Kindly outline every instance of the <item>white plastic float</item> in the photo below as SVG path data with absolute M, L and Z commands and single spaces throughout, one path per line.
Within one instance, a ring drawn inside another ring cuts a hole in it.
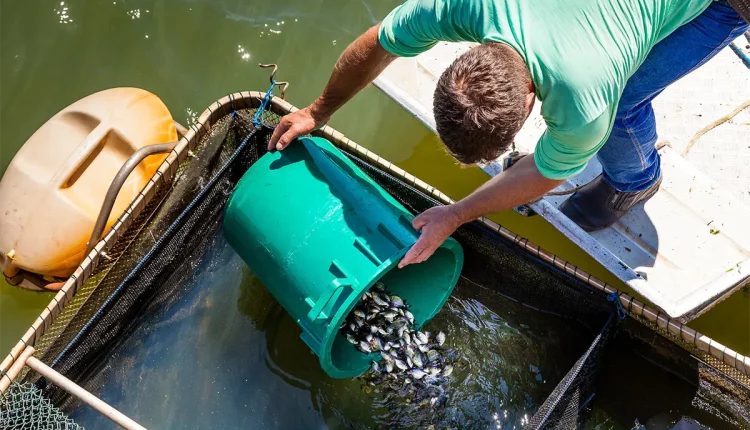
M 32 135 L 15 156 L 0 181 L 0 268 L 10 284 L 32 289 L 42 290 L 59 288 L 61 278 L 68 278 L 81 263 L 89 248 L 88 244 L 98 216 L 104 207 L 110 210 L 102 217 L 94 243 L 98 240 L 105 229 L 113 224 L 149 181 L 173 145 L 160 146 L 152 145 L 177 141 L 176 127 L 168 109 L 158 97 L 147 91 L 135 88 L 115 88 L 96 93 L 80 100 L 60 111 Z M 114 187 L 109 187 L 118 174 L 123 180 Z M 111 199 L 104 199 L 108 192 L 113 195 Z

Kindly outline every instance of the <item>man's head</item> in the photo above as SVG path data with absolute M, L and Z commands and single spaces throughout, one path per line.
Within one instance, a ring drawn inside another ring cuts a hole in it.
M 530 73 L 521 56 L 508 45 L 497 43 L 489 43 L 475 47 L 458 58 L 444 72 L 438 82 L 434 97 L 434 112 L 438 134 L 450 152 L 458 161 L 468 164 L 493 160 L 507 150 L 531 111 L 534 99 L 534 93 Z

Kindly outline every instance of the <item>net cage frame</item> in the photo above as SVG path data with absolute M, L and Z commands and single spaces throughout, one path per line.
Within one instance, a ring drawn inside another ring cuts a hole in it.
M 111 254 L 116 254 L 125 241 L 132 240 L 128 235 L 129 229 L 135 227 L 157 197 L 169 192 L 171 183 L 200 141 L 210 133 L 211 127 L 224 117 L 237 110 L 260 108 L 265 93 L 253 91 L 231 93 L 211 104 L 191 126 L 187 128 L 181 139 L 143 189 L 60 289 L 0 365 L 0 397 L 12 383 L 18 383 L 28 368 L 28 356 L 40 357 L 43 351 L 34 349 L 45 335 L 50 335 L 53 323 L 58 326 L 66 324 L 60 316 L 66 311 L 66 317 L 71 319 L 76 310 L 69 306 L 85 282 L 102 272 L 112 260 Z M 750 359 L 689 327 L 678 320 L 670 318 L 666 313 L 623 292 L 523 237 L 487 218 L 479 218 L 478 223 L 509 241 L 519 250 L 541 260 L 606 295 L 616 294 L 626 314 L 700 359 L 750 388 Z M 455 201 L 439 190 L 364 147 L 354 142 L 332 127 L 326 125 L 312 134 L 327 139 L 344 152 L 351 154 L 401 180 L 442 204 L 451 204 Z M 271 97 L 267 107 L 270 112 L 282 116 L 299 109 L 279 97 Z M 79 299 L 76 303 L 79 307 L 84 303 Z

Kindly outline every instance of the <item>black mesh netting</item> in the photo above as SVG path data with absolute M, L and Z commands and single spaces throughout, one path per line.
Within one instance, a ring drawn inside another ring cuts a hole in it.
M 108 355 L 132 331 L 140 316 L 170 305 L 176 300 L 180 286 L 193 277 L 211 238 L 219 227 L 224 206 L 234 186 L 244 173 L 264 152 L 270 132 L 267 128 L 256 130 L 250 124 L 250 110 L 220 119 L 197 147 L 194 157 L 181 167 L 169 193 L 160 198 L 158 208 L 144 220 L 138 234 L 116 260 L 96 280 L 95 288 L 70 318 L 45 340 L 41 358 L 59 372 L 95 393 L 108 375 Z M 462 277 L 469 282 L 493 289 L 508 298 L 538 310 L 578 322 L 591 332 L 591 343 L 571 369 L 527 423 L 526 428 L 576 428 L 583 422 L 594 394 L 605 347 L 614 332 L 614 308 L 600 294 L 559 269 L 528 253 L 520 252 L 518 246 L 479 222 L 462 226 L 454 236 L 464 247 L 465 261 Z M 350 155 L 353 161 L 413 213 L 418 213 L 439 203 L 388 172 Z M 31 372 L 26 379 L 35 383 L 53 403 L 64 409 L 76 403 L 64 392 Z M 265 123 L 274 123 L 279 117 L 265 112 Z M 711 406 L 726 414 L 725 403 L 713 402 Z M 708 365 L 718 373 L 713 379 L 721 379 L 721 373 Z

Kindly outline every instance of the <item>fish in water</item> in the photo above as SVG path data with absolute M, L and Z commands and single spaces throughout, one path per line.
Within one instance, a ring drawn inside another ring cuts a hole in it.
M 436 337 L 436 340 L 439 346 L 442 346 L 444 343 L 446 339 L 446 337 L 444 333 L 440 331 Z
M 389 293 L 385 284 L 379 280 L 370 291 L 365 293 L 341 326 L 340 331 L 353 346 L 362 353 L 379 353 L 382 361 L 372 361 L 370 385 L 390 384 L 383 388 L 393 387 L 401 395 L 416 395 L 429 404 L 436 404 L 436 393 L 445 392 L 439 384 L 444 384 L 453 371 L 453 367 L 449 363 L 455 359 L 455 353 L 443 347 L 447 337 L 443 331 L 434 336 L 434 343 L 431 343 L 430 333 L 417 330 L 414 326 L 414 315 L 409 309 L 409 304 L 399 296 Z
M 408 373 L 411 377 L 417 380 L 422 379 L 427 373 L 420 369 L 411 369 Z
M 406 370 L 409 369 L 409 366 L 403 361 L 399 359 L 395 359 L 394 362 L 397 367 L 402 370 Z
M 371 351 L 370 344 L 364 341 L 360 341 L 358 346 L 359 346 L 360 351 L 367 353 L 370 353 Z

